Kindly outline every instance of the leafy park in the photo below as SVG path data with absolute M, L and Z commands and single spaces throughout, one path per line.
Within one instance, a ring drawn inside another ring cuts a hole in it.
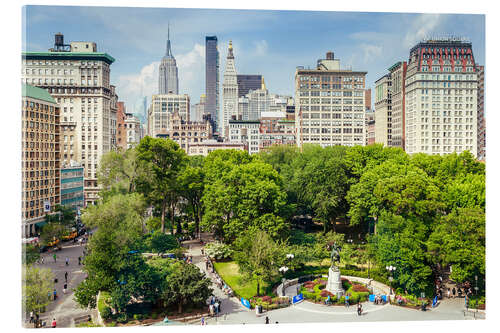
M 205 245 L 206 254 L 213 260 L 215 269 L 237 296 L 249 299 L 253 304 L 262 303 L 279 307 L 280 301 L 274 290 L 282 280 L 311 275 L 327 275 L 330 264 L 330 247 L 335 243 L 342 247 L 340 267 L 344 275 L 370 278 L 390 285 L 397 293 L 412 299 L 423 293 L 432 296 L 435 292 L 435 282 L 441 275 L 458 284 L 477 283 L 477 297 L 485 296 L 485 166 L 467 152 L 443 156 L 422 154 L 408 155 L 402 150 L 378 145 L 348 147 L 340 146 L 322 148 L 316 145 L 304 145 L 302 151 L 295 147 L 276 146 L 253 156 L 244 151 L 216 150 L 206 156 L 188 156 L 174 141 L 145 137 L 135 148 L 107 153 L 101 160 L 98 181 L 102 188 L 99 205 L 87 207 L 83 212 L 82 221 L 95 231 L 89 241 L 83 269 L 88 276 L 76 289 L 75 298 L 82 307 L 97 307 L 97 294 L 106 295 L 106 301 L 100 305 L 105 320 L 124 323 L 132 318 L 189 312 L 202 308 L 211 293 L 211 281 L 196 267 L 185 260 L 181 240 L 198 238 L 201 232 L 210 233 L 218 241 Z M 315 301 L 324 301 L 327 296 L 320 280 L 314 280 L 301 291 Z M 346 289 L 354 299 L 365 300 L 367 293 L 363 286 L 347 281 Z M 172 254 L 172 258 L 148 258 L 143 253 Z

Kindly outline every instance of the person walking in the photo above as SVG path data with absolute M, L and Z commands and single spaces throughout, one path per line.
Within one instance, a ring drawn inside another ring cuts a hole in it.
M 32 310 L 30 313 L 30 319 L 29 323 L 33 323 L 34 319 L 34 314 Z
M 201 318 L 201 326 L 205 326 L 205 319 L 203 315 Z
M 447 288 L 447 298 L 449 299 L 451 295 L 451 293 L 450 288 Z
M 81 265 L 81 256 L 79 256 L 78 259 L 78 265 Z
M 361 316 L 362 312 L 362 307 L 361 303 L 358 302 L 357 307 L 357 312 L 358 316 Z
M 66 266 L 69 266 L 69 259 L 70 258 L 66 257 L 65 262 Z
M 69 281 L 68 280 L 68 272 L 65 272 L 65 282 Z
M 456 292 L 456 290 L 454 286 L 452 290 L 453 298 L 455 298 Z
M 57 323 L 55 318 L 54 317 L 51 325 L 52 328 L 56 328 Z
M 269 324 L 270 322 L 269 318 L 266 316 L 265 320 L 265 324 Z
M 63 294 L 66 294 L 67 290 L 67 283 L 65 283 L 63 287 Z
M 56 263 L 57 255 L 54 253 L 53 255 L 54 263 Z
M 53 294 L 54 302 L 57 298 L 57 293 L 56 289 L 54 289 Z
M 348 308 L 349 308 L 349 304 L 350 306 L 349 301 L 349 296 L 346 295 L 345 298 L 345 307 Z
M 41 259 L 41 263 L 43 266 L 44 262 L 44 258 L 42 255 Z

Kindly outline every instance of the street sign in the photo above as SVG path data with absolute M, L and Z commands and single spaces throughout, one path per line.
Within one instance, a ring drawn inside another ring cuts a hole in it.
M 251 309 L 250 302 L 242 297 L 241 300 L 242 305 L 248 308 L 249 309 Z
M 303 293 L 299 294 L 293 297 L 292 300 L 292 304 L 296 304 L 302 301 L 303 301 L 303 294 L 301 294 Z
M 44 203 L 44 211 L 45 213 L 50 212 L 50 200 L 45 200 Z

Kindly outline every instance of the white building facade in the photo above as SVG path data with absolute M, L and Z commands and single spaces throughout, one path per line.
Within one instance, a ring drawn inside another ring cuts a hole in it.
M 127 145 L 127 149 L 132 148 L 138 144 L 142 138 L 141 134 L 142 130 L 142 127 L 139 119 L 132 114 L 126 114 L 125 121 L 125 126 Z
M 259 152 L 260 142 L 260 120 L 247 120 L 249 121 L 230 119 L 229 122 L 229 142 L 234 143 L 243 143 L 247 149 L 250 154 L 254 154 Z
M 365 79 L 367 72 L 347 70 L 341 70 L 339 60 L 333 58 L 333 52 L 327 52 L 327 59 L 319 59 L 317 69 L 309 69 L 297 68 L 295 76 L 295 89 L 296 93 L 295 100 L 295 120 L 297 132 L 296 140 L 299 147 L 306 143 L 319 144 L 323 146 L 343 145 L 348 146 L 365 145 Z
M 174 112 L 178 112 L 179 116 L 186 122 L 190 120 L 189 116 L 190 108 L 190 98 L 188 94 L 182 95 L 168 94 L 164 95 L 158 94 L 160 95 L 153 95 L 151 105 L 148 112 L 148 135 L 154 137 L 158 134 L 171 128 L 169 113 L 171 116 Z
M 61 144 L 66 148 L 61 153 L 63 163 L 68 163 L 72 160 L 81 163 L 84 167 L 84 184 L 85 204 L 92 204 L 98 199 L 97 172 L 100 159 L 102 155 L 110 151 L 113 147 L 116 124 L 116 109 L 113 109 L 112 100 L 115 94 L 110 83 L 110 65 L 114 62 L 114 58 L 105 53 L 97 52 L 97 45 L 92 42 L 71 42 L 67 50 L 57 50 L 51 49 L 47 52 L 22 52 L 22 82 L 45 89 L 54 97 L 61 108 L 61 139 L 66 135 L 66 142 Z
M 226 66 L 224 74 L 223 84 L 222 99 L 222 111 L 221 122 L 218 126 L 219 132 L 224 135 L 226 133 L 230 118 L 231 120 L 234 115 L 238 119 L 238 95 L 237 74 L 234 61 L 232 42 L 229 42 L 228 54 L 226 62 Z
M 455 152 L 459 153 L 467 150 L 477 157 L 477 98 L 478 80 L 471 43 L 454 40 L 433 40 L 419 43 L 410 50 L 405 86 L 406 138 L 405 147 L 406 153 L 449 154 Z

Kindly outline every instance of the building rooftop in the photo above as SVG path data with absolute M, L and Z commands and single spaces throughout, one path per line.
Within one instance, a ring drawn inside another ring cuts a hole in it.
M 55 104 L 57 104 L 57 103 L 53 97 L 49 94 L 47 90 L 29 85 L 23 84 L 22 87 L 22 96 L 40 100 Z
M 106 53 L 98 52 L 22 52 L 22 58 L 27 59 L 34 59 L 57 60 L 99 60 L 107 62 L 105 63 L 111 64 L 116 60 Z

